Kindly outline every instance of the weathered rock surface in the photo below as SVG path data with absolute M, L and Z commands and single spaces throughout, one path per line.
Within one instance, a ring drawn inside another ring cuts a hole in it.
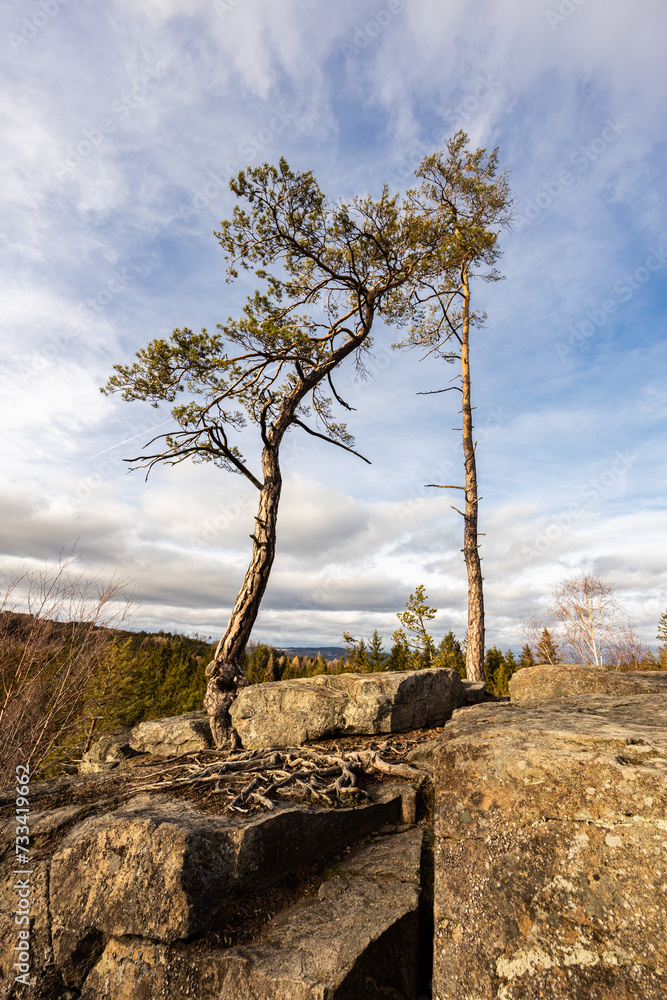
M 92 774 L 111 770 L 127 760 L 139 755 L 139 751 L 130 746 L 131 732 L 129 731 L 104 736 L 93 745 L 82 757 L 78 769 L 80 774 Z
M 441 745 L 441 738 L 436 738 L 419 744 L 405 754 L 405 759 L 408 761 L 423 770 L 432 773 L 433 769 L 433 760 L 436 749 Z
M 70 980 L 76 985 L 77 954 L 92 940 L 130 935 L 165 942 L 188 938 L 205 930 L 211 913 L 230 901 L 273 885 L 294 870 L 388 822 L 398 821 L 403 813 L 400 791 L 395 787 L 379 790 L 376 800 L 354 808 L 333 810 L 299 806 L 279 806 L 272 812 L 248 820 L 203 814 L 189 803 L 162 795 L 139 795 L 116 811 L 84 821 L 66 837 L 52 859 L 50 873 L 50 904 L 55 965 L 68 969 Z
M 83 984 L 82 1000 L 171 1000 L 175 997 L 191 996 L 206 1000 L 369 1000 L 413 1000 L 417 992 L 417 950 L 421 831 L 413 829 L 354 848 L 347 861 L 323 884 L 317 894 L 278 915 L 265 930 L 260 943 L 207 952 L 195 946 L 179 943 L 172 946 L 123 937 L 111 940 Z
M 130 745 L 134 750 L 161 756 L 176 755 L 211 748 L 213 744 L 208 717 L 204 711 L 195 711 L 178 716 L 147 721 L 135 726 L 130 733 Z
M 110 771 L 128 760 L 139 755 L 172 756 L 212 748 L 213 742 L 208 717 L 206 711 L 200 710 L 177 716 L 147 721 L 139 724 L 130 730 L 105 736 L 96 742 L 83 756 L 78 768 L 80 774 L 90 774 Z
M 618 697 L 591 696 L 557 701 L 477 706 L 455 714 L 436 753 L 435 936 L 434 997 L 438 1000 L 505 1000 L 594 998 L 598 1000 L 665 1000 L 667 987 L 667 694 Z
M 451 716 L 453 710 L 468 702 L 459 674 L 446 668 L 413 671 L 361 674 L 322 675 L 251 686 L 241 691 L 230 710 L 234 726 L 245 749 L 296 746 L 337 733 L 364 734 L 399 732 L 441 725 Z
M 552 699 L 592 694 L 617 695 L 667 692 L 667 671 L 622 672 L 592 665 L 570 664 L 548 664 L 519 669 L 510 679 L 509 686 L 511 701 L 521 701 L 531 699 Z
M 486 693 L 485 683 L 463 679 L 462 683 L 468 704 L 475 704 L 483 701 Z
M 162 794 L 141 794 L 120 807 L 114 799 L 100 800 L 92 794 L 88 802 L 31 814 L 31 988 L 21 988 L 21 1000 L 59 999 L 65 986 L 78 990 L 92 967 L 108 951 L 106 962 L 117 948 L 107 949 L 108 941 L 131 941 L 138 955 L 162 954 L 159 947 L 178 943 L 207 929 L 212 912 L 224 915 L 224 903 L 279 883 L 284 876 L 383 826 L 414 820 L 415 790 L 402 781 L 366 787 L 372 798 L 361 805 L 340 810 L 279 804 L 273 812 L 243 817 L 226 817 L 203 813 L 190 802 Z M 2 827 L 4 851 L 0 868 L 0 997 L 14 999 L 14 948 L 17 938 L 12 914 L 16 904 L 13 844 L 15 821 L 11 820 Z M 93 786 L 108 779 L 89 776 L 57 780 L 34 788 L 35 803 L 48 788 Z M 218 996 L 202 991 L 202 1000 Z

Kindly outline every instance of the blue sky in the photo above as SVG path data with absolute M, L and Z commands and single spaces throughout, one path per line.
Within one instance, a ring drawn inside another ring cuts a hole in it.
M 212 233 L 233 208 L 227 179 L 241 167 L 284 157 L 296 169 L 310 169 L 331 198 L 409 187 L 421 158 L 462 127 L 475 145 L 498 147 L 516 197 L 516 220 L 502 237 L 504 282 L 474 288 L 475 303 L 490 317 L 472 345 L 488 643 L 521 647 L 521 619 L 540 612 L 554 583 L 578 570 L 598 570 L 614 580 L 643 639 L 654 642 L 658 618 L 667 605 L 666 459 L 667 375 L 667 257 L 664 50 L 667 10 L 659 0 L 565 0 L 551 7 L 536 0 L 378 0 L 374 3 L 314 0 L 67 0 L 4 0 L 0 5 L 3 67 L 0 251 L 3 258 L 0 565 L 4 574 L 42 566 L 76 543 L 81 571 L 122 576 L 142 597 L 137 625 L 220 636 L 247 564 L 256 494 L 242 479 L 202 465 L 157 469 L 147 482 L 121 462 L 169 424 L 169 413 L 99 394 L 115 362 L 128 362 L 143 344 L 180 326 L 209 327 L 239 312 L 252 282 L 225 283 L 224 256 Z M 371 382 L 341 375 L 356 412 L 348 424 L 371 467 L 327 444 L 291 435 L 284 458 L 285 482 L 274 570 L 255 638 L 292 644 L 339 643 L 343 630 L 390 637 L 408 594 L 421 582 L 439 611 L 433 631 L 465 634 L 466 590 L 461 521 L 443 492 L 422 487 L 462 473 L 455 395 L 417 396 L 417 391 L 443 387 L 456 370 L 389 349 L 397 331 L 378 329 Z

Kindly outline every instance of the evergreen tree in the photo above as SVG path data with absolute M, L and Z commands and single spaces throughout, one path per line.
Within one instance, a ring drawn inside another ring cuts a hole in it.
M 465 657 L 461 644 L 456 638 L 452 630 L 450 630 L 439 643 L 437 649 L 433 662 L 433 666 L 447 668 L 456 670 L 464 680 L 466 676 Z
M 311 676 L 320 675 L 328 672 L 328 664 L 321 651 L 313 660 L 311 666 Z
M 411 669 L 412 663 L 411 664 L 412 656 L 409 646 L 404 641 L 394 633 L 394 641 L 389 654 L 385 662 L 385 669 L 392 671 L 402 671 Z
M 485 316 L 471 308 L 471 279 L 496 280 L 500 277 L 494 267 L 500 253 L 497 243 L 499 229 L 511 221 L 512 199 L 506 175 L 497 173 L 497 149 L 488 155 L 485 149 L 469 150 L 467 134 L 460 129 L 447 144 L 446 150 L 426 157 L 416 172 L 422 183 L 419 189 L 407 194 L 423 214 L 423 225 L 441 255 L 435 269 L 430 260 L 426 269 L 415 273 L 412 286 L 402 292 L 410 295 L 414 325 L 404 345 L 426 349 L 424 357 L 438 356 L 448 362 L 461 361 L 460 384 L 439 391 L 461 390 L 462 439 L 464 458 L 464 484 L 427 484 L 439 488 L 460 490 L 464 493 L 463 510 L 456 509 L 464 518 L 464 555 L 468 577 L 468 645 L 466 651 L 467 676 L 472 680 L 484 680 L 484 618 L 483 581 L 479 551 L 478 512 L 479 504 L 471 390 L 470 338 L 473 327 L 482 325 Z
M 557 663 L 559 654 L 557 645 L 554 641 L 548 629 L 544 628 L 541 635 L 537 651 L 537 662 L 540 664 L 552 664 Z
M 368 653 L 364 640 L 362 638 L 359 643 L 357 654 L 357 666 L 356 668 L 358 672 L 369 672 L 371 669 Z
M 519 669 L 519 665 L 512 650 L 508 649 L 504 655 L 504 659 L 509 671 L 509 677 Z
M 299 658 L 296 654 L 291 661 L 287 663 L 286 667 L 282 675 L 282 680 L 293 679 L 297 678 L 301 675 Z
M 519 668 L 534 666 L 536 661 L 529 644 L 527 642 L 523 647 L 519 663 Z
M 503 653 L 495 645 L 486 651 L 484 662 L 484 666 L 486 690 L 491 694 L 500 695 L 506 679 L 505 664 Z
M 509 695 L 509 682 L 513 674 L 519 669 L 519 665 L 512 650 L 508 649 L 504 654 L 495 646 L 486 652 L 485 667 L 486 689 L 492 694 L 505 697 Z
M 339 201 L 325 198 L 311 172 L 295 173 L 282 158 L 276 168 L 266 164 L 242 170 L 229 184 L 238 201 L 231 219 L 223 221 L 216 235 L 227 256 L 229 281 L 237 278 L 241 270 L 252 270 L 261 284 L 249 297 L 240 317 L 219 324 L 217 333 L 175 328 L 170 339 L 156 338 L 138 352 L 134 364 L 117 365 L 103 392 L 120 392 L 124 399 L 173 404 L 174 424 L 154 453 L 137 457 L 138 466 L 149 470 L 158 463 L 177 464 L 187 459 L 212 462 L 218 467 L 244 476 L 259 493 L 250 561 L 226 629 L 209 667 L 206 705 L 216 746 L 223 747 L 230 738 L 229 699 L 243 682 L 242 661 L 268 582 L 276 552 L 276 528 L 282 489 L 281 448 L 288 432 L 299 430 L 358 456 L 350 433 L 333 411 L 335 404 L 351 410 L 334 386 L 340 365 L 353 360 L 361 371 L 376 315 L 391 322 L 397 291 L 427 260 L 438 256 L 427 232 L 422 237 L 416 208 L 398 203 L 385 186 L 378 202 L 368 197 Z M 245 458 L 237 442 L 238 432 L 253 426 L 262 449 L 261 464 Z
M 368 672 L 372 669 L 369 661 L 367 648 L 363 639 L 357 640 L 348 632 L 344 632 L 343 637 L 348 647 L 346 651 L 347 657 L 347 662 L 345 668 L 345 672 Z
M 509 682 L 514 673 L 519 669 L 520 665 L 511 649 L 508 649 L 504 655 L 504 679 L 502 685 L 502 695 L 509 695 Z
M 386 656 L 380 635 L 376 628 L 369 643 L 368 652 L 368 658 L 370 670 L 375 671 L 379 671 L 385 669 Z
M 252 644 L 248 644 L 249 653 L 246 651 L 243 664 L 244 673 L 251 684 L 262 683 L 266 678 L 266 674 L 268 663 L 270 656 L 270 650 L 265 644 L 261 643 L 256 645 Z
M 430 668 L 434 666 L 434 661 L 437 651 L 433 640 L 429 636 L 424 643 L 421 650 L 418 655 L 418 667 L 422 669 Z
M 411 654 L 408 668 L 416 669 L 431 665 L 434 648 L 432 637 L 427 633 L 425 622 L 434 618 L 437 613 L 437 609 L 429 607 L 427 603 L 428 597 L 425 593 L 423 585 L 419 585 L 413 594 L 409 595 L 405 611 L 396 614 L 403 627 L 396 630 L 393 634 L 394 641 L 406 645 L 410 650 Z
M 98 674 L 86 694 L 92 705 L 96 705 L 96 733 L 100 734 L 122 728 L 129 728 L 142 721 L 189 712 L 198 708 L 206 688 L 205 667 L 211 656 L 212 647 L 203 640 L 162 632 L 156 633 L 117 633 L 109 645 L 107 652 L 108 662 Z M 105 676 L 110 671 L 113 678 L 114 692 L 108 692 Z

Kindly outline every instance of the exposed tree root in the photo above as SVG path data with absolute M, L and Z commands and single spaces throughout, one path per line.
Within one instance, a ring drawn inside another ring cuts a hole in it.
M 198 755 L 185 755 L 177 761 L 163 763 L 170 765 L 150 776 L 163 779 L 133 788 L 133 793 L 158 789 L 162 791 L 174 788 L 213 785 L 207 795 L 226 795 L 225 811 L 244 814 L 260 808 L 272 811 L 280 800 L 309 801 L 333 807 L 369 798 L 368 793 L 358 786 L 360 776 L 371 777 L 374 773 L 418 781 L 428 778 L 427 773 L 403 761 L 386 761 L 377 750 L 338 751 L 334 754 L 304 747 L 294 750 L 208 751 L 207 756 L 215 752 L 219 759 L 205 763 L 197 759 Z M 238 791 L 239 776 L 249 777 L 250 781 Z

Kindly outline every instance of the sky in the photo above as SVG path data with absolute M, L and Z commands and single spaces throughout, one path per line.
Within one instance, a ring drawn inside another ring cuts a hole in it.
M 667 10 L 662 0 L 486 0 L 279 0 L 0 0 L 2 312 L 0 515 L 0 571 L 6 579 L 47 566 L 74 549 L 77 573 L 120 579 L 138 596 L 134 627 L 221 636 L 245 572 L 257 495 L 248 481 L 205 464 L 158 467 L 147 480 L 124 461 L 173 424 L 168 410 L 99 393 L 117 363 L 130 363 L 137 349 L 177 327 L 209 328 L 239 313 L 254 288 L 251 276 L 226 284 L 224 254 L 213 233 L 235 207 L 228 179 L 244 167 L 285 158 L 295 170 L 311 170 L 330 199 L 410 188 L 419 163 L 462 127 L 475 147 L 497 148 L 515 197 L 515 222 L 500 238 L 502 282 L 473 285 L 473 305 L 489 314 L 471 347 L 488 645 L 521 648 L 523 619 L 543 612 L 554 584 L 575 573 L 597 571 L 615 584 L 642 639 L 654 645 L 658 619 L 667 606 L 667 342 L 667 191 L 664 184 L 667 123 L 664 64 Z M 343 629 L 367 638 L 376 627 L 388 645 L 407 597 L 421 583 L 437 613 L 432 632 L 465 635 L 467 593 L 460 517 L 449 492 L 424 488 L 463 475 L 456 394 L 418 395 L 448 385 L 456 369 L 413 352 L 392 352 L 396 330 L 378 328 L 369 381 L 342 370 L 341 383 L 356 410 L 347 422 L 359 449 L 373 464 L 292 431 L 286 444 L 276 560 L 253 638 L 284 645 L 341 645 Z M 249 427 L 244 447 L 252 463 L 258 452 Z

